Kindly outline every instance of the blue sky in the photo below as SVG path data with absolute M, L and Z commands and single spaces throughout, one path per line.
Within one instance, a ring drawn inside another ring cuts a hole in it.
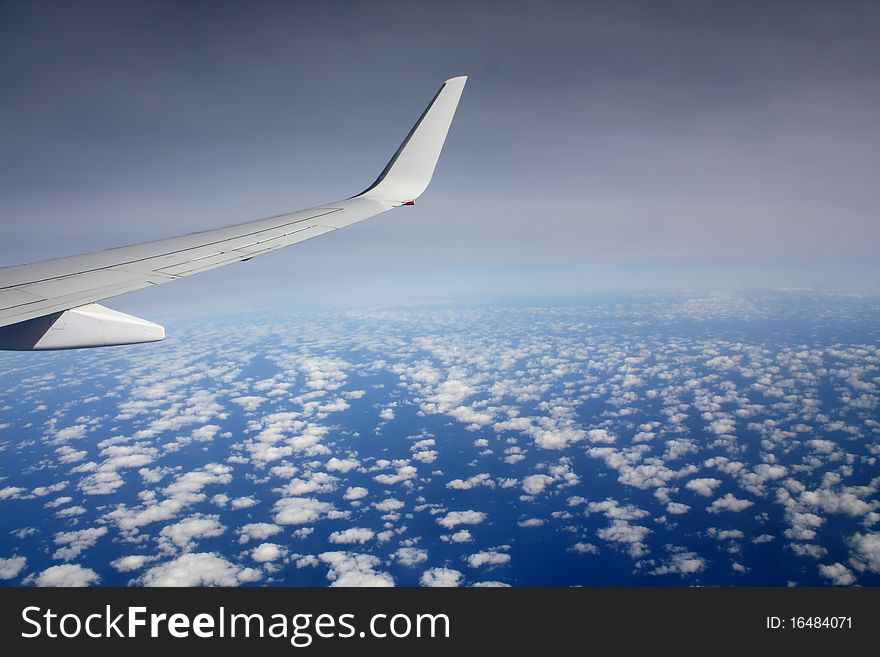
M 168 2 L 6 2 L 0 9 L 0 116 L 7 131 L 0 143 L 0 214 L 4 221 L 0 263 L 15 264 L 234 223 L 342 198 L 363 189 L 375 177 L 443 79 L 463 72 L 471 77 L 434 180 L 415 208 L 407 208 L 262 259 L 118 300 L 117 308 L 175 314 L 217 304 L 232 309 L 517 295 L 551 298 L 598 289 L 708 287 L 876 287 L 880 156 L 878 9 L 875 3 L 745 2 L 426 3 Z

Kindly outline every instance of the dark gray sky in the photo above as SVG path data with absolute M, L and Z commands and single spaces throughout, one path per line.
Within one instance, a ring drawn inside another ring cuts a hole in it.
M 243 265 L 132 295 L 114 307 L 238 299 L 237 304 L 454 296 L 462 290 L 488 296 L 522 290 L 538 296 L 609 287 L 880 285 L 877 247 L 880 242 L 880 2 L 546 2 L 1 2 L 0 6 L 0 215 L 3 223 L 0 262 L 10 264 L 103 248 L 246 220 L 347 197 L 371 183 L 444 78 L 462 73 L 471 76 L 433 183 L 417 205 Z M 243 300 L 252 288 L 260 290 L 256 300 Z

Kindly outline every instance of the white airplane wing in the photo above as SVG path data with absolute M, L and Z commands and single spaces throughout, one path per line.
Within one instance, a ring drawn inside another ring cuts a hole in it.
M 355 197 L 313 208 L 227 227 L 103 251 L 28 264 L 0 268 L 0 349 L 23 350 L 68 349 L 158 341 L 164 338 L 164 329 L 157 324 L 99 306 L 97 301 L 248 259 L 336 230 L 413 201 L 424 192 L 432 176 L 466 81 L 466 76 L 447 79 L 374 184 Z

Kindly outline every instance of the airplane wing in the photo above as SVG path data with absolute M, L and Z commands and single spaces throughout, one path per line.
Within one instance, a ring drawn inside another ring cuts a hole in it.
M 309 209 L 217 229 L 92 253 L 22 265 L 0 268 L 0 349 L 21 350 L 68 349 L 161 341 L 166 333 L 160 325 L 106 308 L 95 302 L 135 290 L 172 281 L 221 266 L 242 261 L 343 228 L 401 205 L 409 205 L 424 192 L 431 178 L 466 81 L 466 75 L 446 80 L 377 180 L 365 192 L 347 199 Z

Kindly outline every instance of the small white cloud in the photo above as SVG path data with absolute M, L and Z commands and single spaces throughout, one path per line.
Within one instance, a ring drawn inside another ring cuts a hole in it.
M 294 497 L 280 499 L 274 504 L 275 516 L 275 522 L 281 525 L 291 525 L 312 523 L 332 512 L 334 508 L 331 503 L 320 501 L 314 498 L 304 498 Z
M 589 442 L 600 444 L 612 444 L 616 442 L 616 437 L 611 434 L 605 429 L 590 429 L 587 434 Z
M 66 480 L 49 486 L 40 486 L 35 488 L 31 491 L 31 495 L 38 497 L 43 497 L 60 491 L 67 487 L 68 483 Z
M 417 475 L 417 470 L 414 466 L 408 465 L 402 465 L 397 468 L 396 473 L 392 475 L 384 474 L 374 476 L 374 480 L 384 485 L 393 485 L 411 480 Z
M 54 538 L 55 544 L 63 546 L 56 550 L 53 555 L 53 558 L 68 561 L 77 557 L 84 551 L 94 546 L 100 537 L 104 536 L 108 532 L 107 527 L 103 527 L 90 528 L 74 531 L 57 533 Z
M 818 569 L 821 576 L 827 579 L 831 580 L 832 584 L 839 586 L 849 586 L 855 583 L 856 579 L 852 572 L 843 564 L 838 562 L 828 565 L 819 565 Z
M 86 424 L 79 424 L 56 431 L 52 440 L 52 444 L 62 444 L 74 440 L 84 438 L 87 428 Z
M 390 574 L 376 571 L 375 567 L 379 565 L 380 561 L 377 557 L 371 555 L 337 551 L 325 552 L 318 555 L 319 560 L 330 567 L 327 576 L 331 581 L 331 587 L 394 587 L 394 581 Z
M 741 499 L 737 498 L 728 492 L 726 495 L 713 501 L 711 505 L 707 507 L 707 511 L 714 514 L 720 513 L 724 511 L 739 512 L 751 507 L 754 503 L 748 500 Z
M 55 508 L 66 505 L 73 501 L 73 498 L 68 496 L 62 496 L 48 502 L 44 504 L 44 508 Z
M 251 551 L 251 556 L 254 561 L 261 563 L 273 562 L 284 557 L 287 553 L 287 549 L 280 545 L 272 543 L 262 543 Z
M 643 541 L 652 530 L 640 525 L 633 525 L 624 520 L 620 520 L 614 519 L 609 527 L 598 530 L 597 535 L 604 540 L 613 543 L 619 543 L 626 546 L 631 556 L 635 558 L 641 557 L 648 552 L 648 548 Z
M 459 571 L 447 568 L 433 568 L 424 572 L 420 579 L 420 584 L 424 587 L 443 587 L 448 588 L 455 587 L 459 587 L 463 578 L 463 574 Z
M 329 542 L 336 544 L 363 544 L 373 539 L 375 535 L 373 531 L 367 528 L 361 528 L 355 527 L 339 531 L 332 532 L 329 537 Z
M 141 569 L 148 563 L 157 560 L 159 556 L 135 555 L 128 555 L 112 561 L 110 565 L 119 572 L 130 572 Z
M 528 518 L 517 523 L 519 527 L 524 528 L 535 528 L 543 526 L 545 523 L 545 519 L 535 518 Z
M 715 488 L 716 488 L 723 483 L 721 480 L 713 478 L 698 478 L 687 482 L 685 485 L 686 488 L 696 493 L 705 497 L 709 497 L 713 495 Z
M 428 464 L 434 462 L 438 457 L 438 452 L 434 450 L 424 450 L 413 453 L 412 458 L 417 461 Z
M 404 507 L 404 502 L 393 498 L 388 498 L 373 505 L 377 510 L 383 513 L 388 513 L 400 510 Z
M 838 445 L 834 442 L 829 440 L 817 439 L 807 440 L 806 443 L 813 451 L 823 454 L 831 454 Z
M 481 582 L 477 582 L 472 585 L 472 587 L 477 588 L 508 588 L 512 585 L 503 582 L 497 581 L 483 581 Z
M 706 568 L 707 564 L 706 560 L 692 552 L 679 552 L 674 554 L 661 565 L 651 571 L 651 574 L 658 575 L 677 574 L 683 576 L 689 576 L 701 572 Z
M 181 550 L 188 551 L 192 550 L 198 541 L 207 538 L 217 537 L 224 533 L 226 528 L 219 521 L 219 515 L 202 515 L 196 514 L 174 524 L 166 526 L 159 532 L 164 544 L 171 543 Z
M 666 512 L 671 515 L 678 515 L 685 514 L 689 511 L 691 507 L 687 504 L 674 502 L 669 502 L 666 507 Z
M 437 520 L 437 523 L 447 529 L 452 529 L 459 525 L 463 524 L 468 525 L 481 524 L 488 516 L 483 512 L 471 510 L 465 511 L 452 511 L 447 513 L 444 517 Z
M 51 567 L 41 572 L 35 579 L 35 584 L 39 587 L 84 587 L 99 583 L 100 578 L 94 570 L 75 564 L 65 564 Z
M 9 558 L 0 558 L 0 580 L 8 580 L 16 578 L 25 567 L 27 561 L 26 557 L 17 555 Z
M 255 396 L 244 396 L 231 399 L 232 402 L 242 407 L 247 412 L 253 412 L 266 401 L 263 397 Z
M 586 514 L 597 513 L 602 513 L 610 520 L 616 520 L 629 521 L 648 517 L 650 514 L 644 510 L 632 505 L 621 506 L 616 500 L 609 498 L 601 502 L 592 502 L 588 504 Z
M 356 487 L 348 487 L 343 497 L 347 500 L 351 501 L 361 499 L 367 496 L 369 492 L 366 488 L 362 487 L 354 486 Z
M 7 487 L 0 489 L 0 500 L 13 499 L 17 499 L 21 497 L 21 494 L 25 492 L 25 489 L 21 487 L 11 486 L 7 486 Z
M 353 458 L 341 460 L 333 456 L 326 464 L 325 467 L 328 471 L 346 473 L 358 468 L 361 464 L 358 460 Z
M 866 570 L 872 573 L 880 574 L 880 533 L 857 533 L 849 539 L 849 544 L 852 551 L 850 562 L 853 567 L 862 572 Z
M 462 529 L 450 535 L 442 535 L 440 539 L 446 542 L 457 543 L 463 543 L 472 541 L 473 537 L 471 533 L 467 529 Z
M 413 547 L 402 547 L 393 553 L 393 556 L 396 561 L 402 565 L 412 567 L 425 562 L 428 560 L 428 554 L 427 550 Z
M 252 523 L 242 526 L 237 530 L 240 535 L 239 539 L 239 543 L 244 544 L 251 540 L 262 540 L 268 538 L 281 532 L 282 528 L 277 525 L 269 523 Z
M 242 583 L 255 582 L 263 576 L 258 569 L 246 568 L 236 565 L 213 553 L 187 553 L 171 561 L 150 568 L 137 582 L 146 587 L 185 587 L 208 586 L 236 586 Z
M 467 557 L 467 564 L 472 568 L 478 568 L 482 566 L 491 566 L 502 565 L 510 562 L 511 558 L 509 554 L 493 550 L 489 550 L 473 554 Z
M 522 488 L 528 495 L 536 495 L 540 493 L 545 489 L 547 485 L 553 481 L 553 478 L 547 475 L 541 474 L 529 475 L 523 479 Z
M 446 487 L 454 490 L 469 490 L 479 486 L 494 487 L 494 482 L 488 473 L 480 473 L 465 480 L 459 479 L 450 480 L 446 485 Z

